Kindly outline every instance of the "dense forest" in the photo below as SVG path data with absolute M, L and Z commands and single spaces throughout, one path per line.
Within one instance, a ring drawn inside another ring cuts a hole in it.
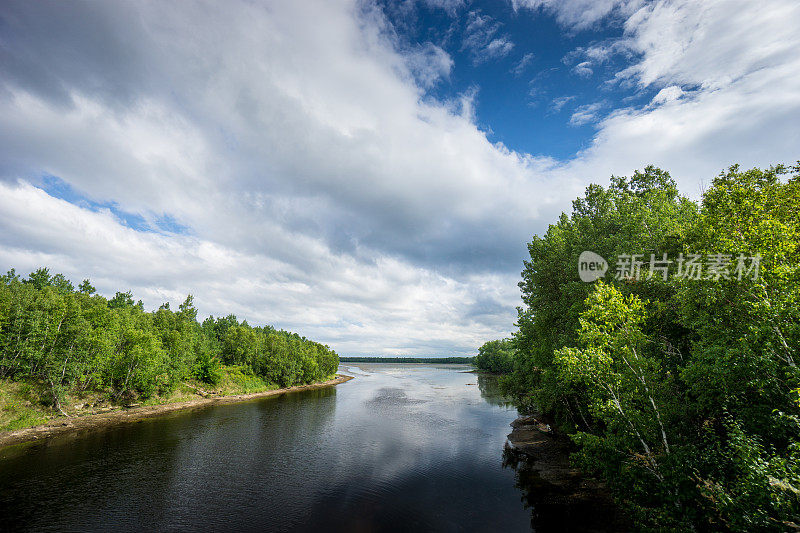
M 40 268 L 23 280 L 13 269 L 0 278 L 0 376 L 5 382 L 24 381 L 43 386 L 54 409 L 62 411 L 62 403 L 66 395 L 88 391 L 100 392 L 115 400 L 128 400 L 168 393 L 187 378 L 213 385 L 221 379 L 223 370 L 235 371 L 237 375 L 258 377 L 262 382 L 285 386 L 309 383 L 333 376 L 338 366 L 338 355 L 328 347 L 288 332 L 268 327 L 253 327 L 231 315 L 223 318 L 210 317 L 199 323 L 191 294 L 174 312 L 167 303 L 153 312 L 146 312 L 141 301 L 135 302 L 130 292 L 119 292 L 111 299 L 98 295 L 88 279 L 76 287 L 61 274 L 52 275 L 47 268 Z
M 650 530 L 800 530 L 800 371 L 797 366 L 800 324 L 800 165 L 743 171 L 734 166 L 714 179 L 698 203 L 682 196 L 668 173 L 651 166 L 629 178 L 613 177 L 609 186 L 591 185 L 543 236 L 533 236 L 520 285 L 523 300 L 513 340 L 482 347 L 478 361 L 497 361 L 497 353 L 511 351 L 512 369 L 502 383 L 522 409 L 538 412 L 575 441 L 577 464 L 604 478 L 637 523 Z M 589 250 L 608 260 L 605 271 L 597 265 L 599 280 L 584 283 L 579 277 L 579 256 Z
M 357 363 L 420 363 L 457 364 L 469 364 L 473 362 L 473 357 L 453 357 L 431 358 L 395 357 L 363 356 L 365 357 L 341 357 L 340 362 Z

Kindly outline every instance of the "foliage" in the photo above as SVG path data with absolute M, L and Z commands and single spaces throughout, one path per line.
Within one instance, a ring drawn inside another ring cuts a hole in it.
M 783 530 L 800 527 L 800 373 L 796 364 L 800 335 L 800 165 L 789 175 L 784 167 L 743 171 L 734 166 L 716 178 L 699 203 L 681 197 L 667 172 L 650 167 L 628 179 L 613 177 L 608 188 L 593 185 L 542 237 L 534 236 L 520 284 L 524 306 L 519 311 L 512 375 L 502 382 L 522 408 L 537 408 L 578 443 L 577 461 L 604 477 L 643 527 L 669 529 Z M 613 270 L 594 284 L 579 281 L 576 270 L 579 253 L 589 249 L 606 258 L 637 253 L 675 258 L 682 254 L 724 254 L 735 266 L 738 255 L 760 256 L 760 271 L 743 276 L 690 278 L 647 276 L 637 279 L 615 279 Z
M 200 381 L 214 385 L 218 384 L 222 378 L 222 364 L 218 358 L 205 352 L 198 355 L 193 368 L 193 376 Z
M 495 373 L 508 373 L 513 371 L 514 355 L 514 350 L 513 339 L 503 339 L 485 342 L 479 349 L 479 353 L 473 360 L 473 364 L 479 369 Z
M 259 381 L 285 386 L 308 383 L 326 378 L 334 374 L 338 366 L 338 356 L 328 347 L 288 332 L 268 327 L 252 327 L 233 316 L 217 319 L 210 317 L 200 324 L 191 294 L 174 313 L 167 303 L 154 312 L 145 312 L 141 301 L 135 303 L 131 292 L 118 292 L 109 300 L 98 294 L 87 279 L 76 289 L 62 274 L 51 275 L 48 268 L 40 268 L 23 280 L 13 269 L 0 278 L 0 378 L 17 382 L 25 381 L 44 385 L 53 408 L 63 411 L 62 404 L 67 394 L 91 391 L 103 392 L 115 400 L 146 398 L 174 390 L 177 384 L 191 378 L 214 384 L 222 380 L 222 364 L 234 364 Z

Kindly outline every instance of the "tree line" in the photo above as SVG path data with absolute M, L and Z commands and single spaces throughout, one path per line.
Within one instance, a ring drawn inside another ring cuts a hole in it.
M 458 357 L 426 358 L 400 357 L 359 356 L 341 357 L 340 362 L 357 363 L 399 363 L 454 364 L 469 364 L 473 362 L 473 357 Z
M 0 378 L 15 380 L 34 380 L 46 386 L 55 408 L 60 410 L 65 394 L 86 391 L 105 392 L 113 399 L 145 398 L 173 390 L 182 380 L 193 379 L 214 385 L 221 378 L 223 365 L 235 365 L 237 369 L 283 387 L 313 382 L 333 376 L 338 366 L 338 355 L 328 347 L 295 334 L 268 326 L 254 327 L 232 315 L 221 318 L 210 317 L 199 323 L 191 294 L 174 312 L 167 303 L 152 312 L 145 311 L 141 301 L 135 301 L 130 292 L 118 292 L 110 300 L 98 294 L 88 279 L 76 287 L 62 274 L 52 275 L 48 268 L 40 268 L 24 279 L 13 269 L 0 278 Z
M 478 360 L 510 371 L 502 385 L 522 409 L 539 412 L 575 440 L 577 464 L 605 479 L 638 524 L 645 529 L 762 531 L 800 529 L 800 370 L 797 365 L 800 331 L 800 167 L 742 170 L 735 166 L 716 177 L 697 203 L 681 195 L 669 174 L 652 166 L 627 177 L 613 177 L 609 186 L 590 185 L 567 213 L 528 244 L 530 260 L 525 262 L 520 285 L 524 305 L 518 310 L 518 330 L 511 339 L 485 344 Z M 578 275 L 579 256 L 589 250 L 608 260 L 608 271 L 595 282 L 582 282 Z

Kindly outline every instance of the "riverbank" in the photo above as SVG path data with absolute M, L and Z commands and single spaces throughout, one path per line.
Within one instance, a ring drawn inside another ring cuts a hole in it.
M 597 531 L 624 531 L 630 529 L 625 518 L 615 504 L 607 487 L 597 479 L 587 476 L 572 465 L 570 460 L 571 442 L 566 436 L 556 432 L 547 424 L 534 416 L 521 416 L 511 423 L 512 431 L 508 436 L 508 443 L 504 452 L 504 464 L 515 469 L 517 485 L 526 493 L 527 503 L 535 509 L 546 510 L 553 523 L 538 524 L 546 529 L 572 530 L 572 521 L 597 524 Z
M 353 376 L 337 374 L 335 378 L 322 382 L 245 394 L 213 396 L 198 390 L 196 398 L 175 402 L 144 406 L 122 407 L 103 412 L 89 412 L 77 416 L 61 417 L 55 418 L 43 424 L 16 430 L 0 431 L 0 448 L 26 442 L 40 440 L 63 434 L 136 422 L 145 419 L 159 416 L 176 411 L 199 408 L 215 404 L 240 402 L 292 392 L 334 386 L 353 379 Z

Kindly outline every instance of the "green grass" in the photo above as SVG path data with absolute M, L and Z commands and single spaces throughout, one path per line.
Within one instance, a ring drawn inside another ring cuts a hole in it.
M 42 389 L 34 384 L 24 383 L 1 379 L 0 384 L 0 430 L 15 430 L 40 424 L 47 421 L 50 409 L 42 401 Z
M 259 377 L 249 373 L 241 366 L 232 365 L 230 366 L 223 366 L 223 379 L 213 388 L 221 394 L 226 395 L 247 394 L 278 389 L 278 385 L 270 383 Z

